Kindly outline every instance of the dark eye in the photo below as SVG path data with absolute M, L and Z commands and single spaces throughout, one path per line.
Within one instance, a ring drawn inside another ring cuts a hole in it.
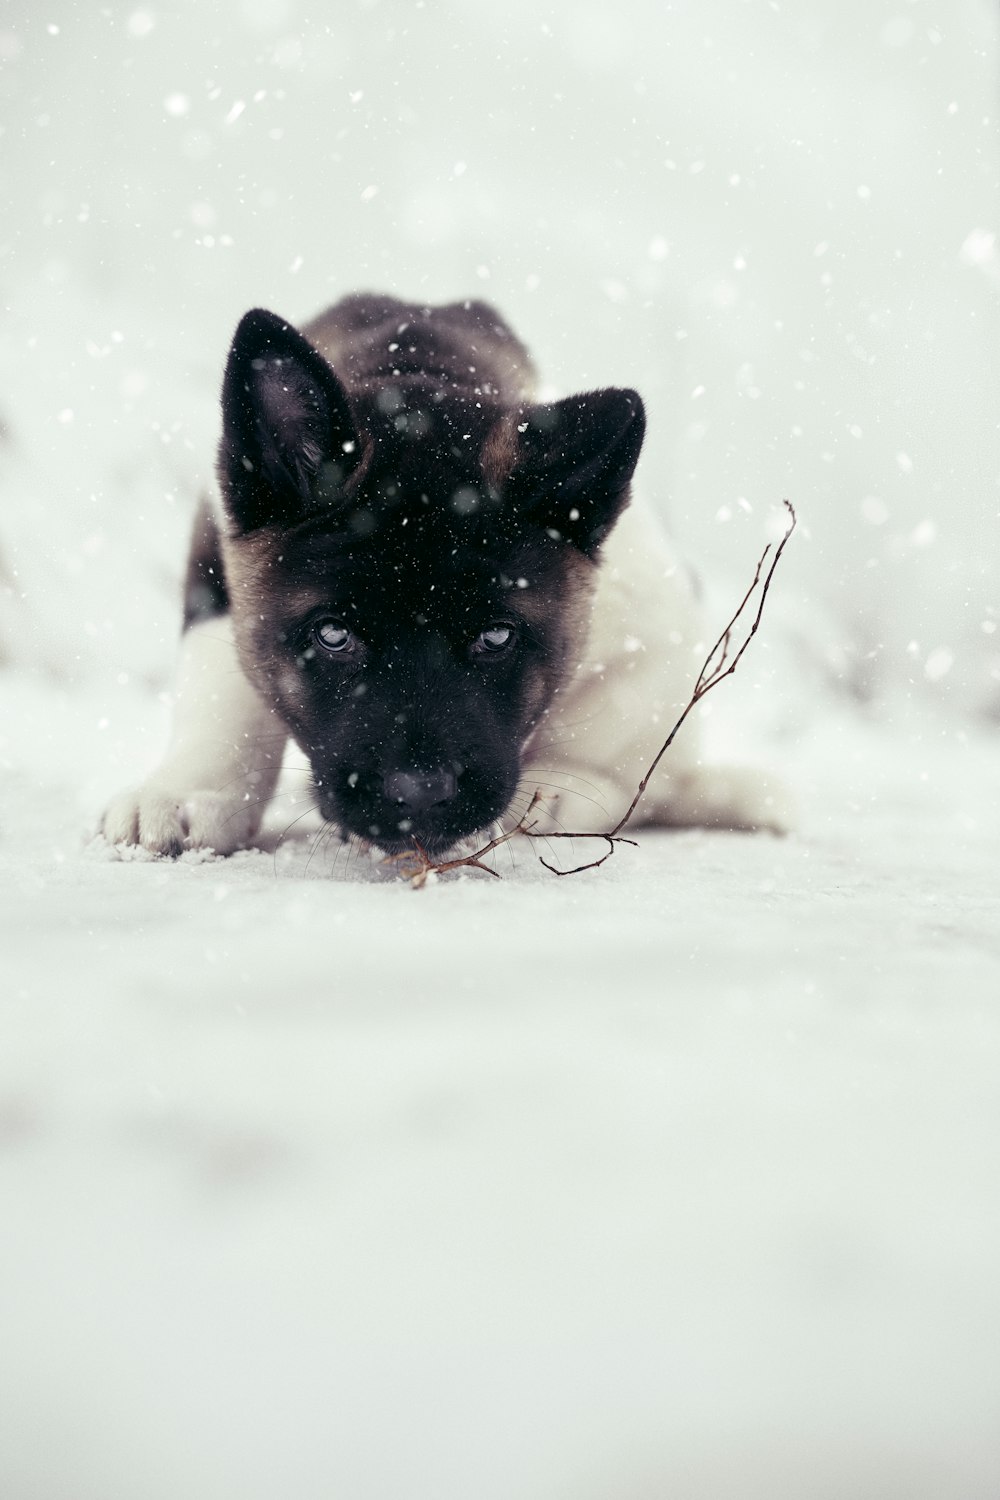
M 349 653 L 354 649 L 356 638 L 348 628 L 336 619 L 329 618 L 318 621 L 313 627 L 313 635 L 316 642 L 325 651 L 332 654 L 342 654 Z
M 515 631 L 513 627 L 504 623 L 496 623 L 482 631 L 472 644 L 472 652 L 479 655 L 497 654 L 503 652 L 513 643 L 515 636 Z

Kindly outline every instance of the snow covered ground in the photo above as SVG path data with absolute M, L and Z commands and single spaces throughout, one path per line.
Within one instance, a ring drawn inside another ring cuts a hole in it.
M 746 0 L 402 4 L 402 0 L 197 0 L 101 7 L 11 0 L 0 18 L 0 969 L 0 1495 L 5 1500 L 513 1500 L 995 1499 L 1000 1490 L 1000 844 L 997 278 L 997 14 L 988 0 Z M 315 838 L 290 775 L 262 851 L 172 862 L 120 857 L 85 836 L 103 800 L 154 760 L 162 736 L 185 526 L 211 465 L 218 372 L 237 316 L 255 302 L 299 318 L 364 283 L 430 299 L 472 292 L 498 301 L 561 390 L 617 381 L 643 389 L 652 423 L 638 482 L 671 519 L 706 580 L 708 619 L 721 621 L 747 581 L 779 497 L 794 497 L 801 524 L 777 576 L 763 631 L 706 721 L 717 748 L 783 765 L 803 810 L 791 839 L 648 833 L 599 871 L 557 881 L 522 848 L 497 856 L 502 882 L 465 874 L 418 892 Z
M 0 1489 L 13 1500 L 431 1496 L 532 1497 L 994 1497 L 1000 1485 L 1000 1169 L 1000 964 L 996 864 L 1000 774 L 993 743 L 943 729 L 895 738 L 836 720 L 789 752 L 804 804 L 804 829 L 790 840 L 698 833 L 646 835 L 602 870 L 559 882 L 521 849 L 500 882 L 468 874 L 418 892 L 317 850 L 311 834 L 229 860 L 121 861 L 82 841 L 81 765 L 95 786 L 110 773 L 101 701 L 9 675 L 0 685 L 4 716 L 2 820 L 4 1043 L 0 1057 L 0 1413 Z M 110 759 L 140 752 L 140 702 L 120 719 Z

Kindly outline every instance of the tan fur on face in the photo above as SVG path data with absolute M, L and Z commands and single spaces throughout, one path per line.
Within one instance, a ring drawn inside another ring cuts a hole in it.
M 267 696 L 272 696 L 280 682 L 286 696 L 294 683 L 294 697 L 298 697 L 301 681 L 298 672 L 290 671 L 288 657 L 276 647 L 286 620 L 304 616 L 324 602 L 325 594 L 321 587 L 290 583 L 280 570 L 281 533 L 277 528 L 267 527 L 241 537 L 223 539 L 223 554 L 235 638 L 239 656 L 245 672 L 257 688 Z
M 509 412 L 502 415 L 491 428 L 483 445 L 480 457 L 482 471 L 488 485 L 495 491 L 499 491 L 512 472 L 518 455 L 517 415 Z
M 526 579 L 523 588 L 513 584 L 511 595 L 518 614 L 532 627 L 549 636 L 555 649 L 548 665 L 530 670 L 525 681 L 525 713 L 532 723 L 546 710 L 556 692 L 573 674 L 587 647 L 594 593 L 598 578 L 598 567 L 568 544 L 555 567 L 541 580 Z
M 569 632 L 581 642 L 578 654 L 582 653 L 592 597 L 597 580 L 597 566 L 567 543 L 557 568 L 541 583 L 529 577 L 523 586 L 515 585 L 512 595 L 518 611 L 530 626 L 550 628 L 553 620 L 560 619 L 564 632 Z
M 280 642 L 287 622 L 301 619 L 327 602 L 323 586 L 291 580 L 281 565 L 282 534 L 278 528 L 263 528 L 248 535 L 223 538 L 224 563 L 230 598 L 234 636 L 243 669 L 260 693 L 282 713 L 293 733 L 305 710 L 303 677 Z M 536 665 L 527 672 L 523 686 L 523 712 L 527 722 L 534 725 L 547 710 L 557 690 L 570 680 L 587 647 L 598 567 L 567 543 L 539 577 L 512 578 L 509 596 L 517 614 L 552 642 L 553 654 L 546 666 Z

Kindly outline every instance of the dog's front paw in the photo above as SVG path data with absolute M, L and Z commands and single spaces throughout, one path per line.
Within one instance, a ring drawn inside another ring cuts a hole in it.
M 252 841 L 260 822 L 253 807 L 212 790 L 171 791 L 156 783 L 151 782 L 118 796 L 104 812 L 99 829 L 107 842 L 113 844 L 138 845 L 154 854 L 176 857 L 187 849 L 211 849 L 222 855 L 228 854 Z

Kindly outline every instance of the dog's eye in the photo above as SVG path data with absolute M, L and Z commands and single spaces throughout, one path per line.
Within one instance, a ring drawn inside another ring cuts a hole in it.
M 512 626 L 502 623 L 495 623 L 480 633 L 473 643 L 472 650 L 476 655 L 495 654 L 505 651 L 512 643 L 516 633 Z
M 328 618 L 318 621 L 313 627 L 313 635 L 318 645 L 330 654 L 343 654 L 351 651 L 355 643 L 355 638 L 352 632 L 337 619 Z

